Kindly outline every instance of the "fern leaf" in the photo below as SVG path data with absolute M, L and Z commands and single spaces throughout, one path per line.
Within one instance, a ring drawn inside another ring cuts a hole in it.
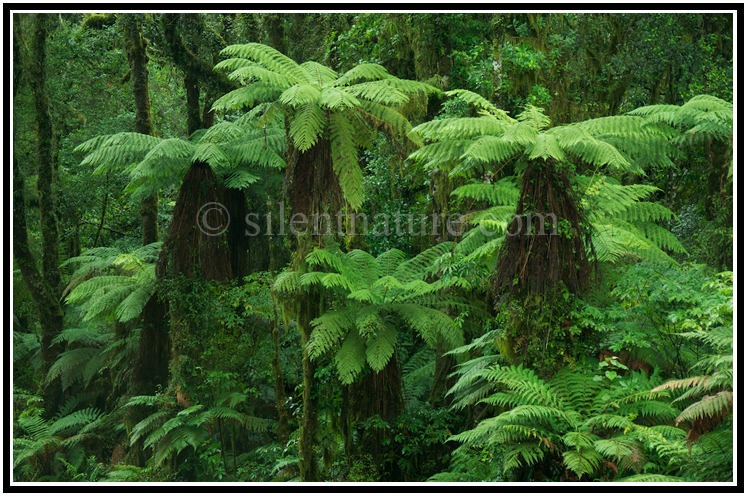
M 353 128 L 348 118 L 341 111 L 333 111 L 330 115 L 331 150 L 334 170 L 337 176 L 344 196 L 348 201 L 354 211 L 360 208 L 363 202 L 363 177 L 358 162 L 358 154 L 353 139 Z
M 349 384 L 353 382 L 356 376 L 360 373 L 364 366 L 366 361 L 366 339 L 359 334 L 358 331 L 352 331 L 346 337 L 341 347 L 340 351 L 336 354 L 335 359 L 338 371 L 338 375 L 343 384 Z
M 387 324 L 377 331 L 376 335 L 369 338 L 366 343 L 366 358 L 367 362 L 372 368 L 376 372 L 383 370 L 393 355 L 397 341 L 397 331 L 395 327 Z

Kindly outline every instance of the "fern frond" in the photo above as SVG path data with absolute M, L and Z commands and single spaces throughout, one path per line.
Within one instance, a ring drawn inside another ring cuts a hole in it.
M 378 81 L 370 81 L 356 84 L 345 87 L 345 91 L 352 96 L 367 100 L 384 105 L 389 106 L 403 105 L 409 101 L 408 95 L 383 84 Z
M 733 393 L 730 391 L 722 391 L 713 395 L 707 396 L 695 403 L 689 406 L 679 415 L 675 421 L 676 427 L 680 422 L 693 420 L 711 418 L 716 425 L 718 423 L 727 416 L 733 413 Z
M 312 104 L 319 106 L 321 94 L 319 85 L 310 83 L 300 83 L 292 86 L 286 90 L 279 96 L 278 101 L 283 104 L 288 105 L 295 108 Z
M 358 163 L 358 155 L 353 138 L 354 130 L 348 118 L 341 111 L 333 111 L 329 117 L 331 149 L 333 164 L 333 169 L 337 175 L 344 196 L 348 201 L 354 211 L 360 208 L 363 202 L 363 176 Z
M 313 80 L 307 72 L 291 59 L 269 46 L 257 43 L 248 43 L 244 44 L 230 45 L 221 51 L 220 55 L 251 60 L 260 64 L 269 70 L 278 74 L 283 74 L 287 79 L 289 87 L 290 85 L 308 82 L 313 82 Z
M 372 368 L 376 372 L 382 371 L 393 355 L 397 341 L 397 331 L 395 327 L 390 325 L 385 325 L 378 330 L 376 334 L 367 339 L 366 346 L 366 361 Z
M 496 107 L 484 98 L 476 93 L 466 90 L 458 89 L 445 92 L 445 96 L 454 96 L 463 101 L 478 108 L 489 112 L 498 119 L 509 122 L 514 122 L 514 120 L 510 118 L 506 112 Z
M 341 347 L 340 351 L 336 354 L 335 359 L 339 376 L 343 384 L 349 384 L 353 382 L 356 377 L 361 371 L 366 361 L 366 339 L 359 334 L 358 331 L 351 331 L 346 337 Z
M 91 359 L 101 349 L 89 347 L 81 347 L 61 353 L 59 357 L 50 367 L 45 380 L 45 384 L 49 385 L 55 378 L 60 377 L 63 391 L 69 388 L 74 382 L 82 377 L 83 365 Z
M 390 75 L 382 65 L 364 63 L 354 67 L 341 76 L 334 82 L 335 86 L 343 86 L 350 85 L 357 82 L 364 81 L 375 81 L 393 78 L 395 76 Z
M 315 83 L 321 86 L 331 83 L 337 80 L 338 74 L 333 70 L 331 68 L 314 61 L 307 61 L 300 65 L 307 73 L 311 75 Z
M 345 335 L 348 330 L 352 329 L 355 323 L 352 318 L 350 312 L 345 311 L 329 311 L 312 321 L 313 328 L 307 348 L 310 358 L 315 359 L 331 349 Z
M 550 118 L 543 113 L 544 109 L 542 108 L 531 105 L 527 105 L 523 111 L 523 112 L 518 115 L 517 120 L 524 123 L 531 128 L 537 133 L 539 133 L 550 126 Z
M 138 287 L 125 298 L 122 301 L 117 307 L 115 311 L 115 315 L 120 322 L 126 322 L 139 316 L 143 310 L 148 301 L 155 292 L 155 288 L 148 285 Z
M 573 450 L 563 453 L 563 458 L 565 466 L 575 472 L 579 478 L 586 474 L 591 474 L 595 472 L 602 461 L 602 456 L 593 447 L 584 447 L 578 450 Z
M 319 100 L 319 104 L 331 110 L 338 110 L 344 108 L 352 108 L 360 106 L 361 102 L 349 92 L 333 87 L 330 87 L 323 89 Z
M 257 82 L 250 85 L 241 87 L 226 94 L 216 100 L 213 104 L 211 110 L 240 110 L 246 107 L 252 107 L 259 103 L 270 102 L 276 101 L 283 92 L 283 88 L 270 84 Z

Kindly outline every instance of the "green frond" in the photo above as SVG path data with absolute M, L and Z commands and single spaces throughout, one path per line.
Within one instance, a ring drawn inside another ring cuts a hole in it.
M 365 63 L 356 66 L 351 69 L 338 78 L 334 83 L 335 86 L 344 86 L 363 81 L 376 81 L 393 78 L 382 65 Z
M 147 303 L 155 291 L 155 288 L 148 286 L 140 286 L 127 296 L 116 308 L 115 315 L 120 322 L 126 322 L 139 316 Z
M 307 71 L 302 68 L 294 61 L 273 48 L 259 43 L 248 43 L 228 46 L 219 53 L 223 56 L 245 58 L 259 63 L 270 71 L 283 76 L 290 86 L 296 84 L 313 81 Z
M 487 202 L 492 206 L 509 206 L 516 207 L 519 197 L 519 189 L 511 176 L 510 178 L 505 178 L 493 184 L 481 183 L 473 183 L 461 186 L 453 190 L 451 194 L 459 199 L 470 198 L 480 202 Z
M 554 408 L 560 411 L 565 411 L 566 408 L 562 400 L 554 393 L 549 384 L 538 377 L 533 370 L 525 368 L 521 366 L 496 366 L 490 367 L 483 371 L 482 375 L 488 380 L 504 385 L 514 391 L 522 403 L 537 405 L 543 405 Z
M 211 408 L 207 411 L 210 416 L 217 419 L 231 419 L 237 422 L 247 429 L 254 431 L 263 431 L 268 428 L 268 424 L 266 420 L 241 413 L 229 407 L 221 406 L 216 406 Z
M 498 119 L 508 122 L 514 122 L 514 120 L 510 118 L 506 112 L 496 107 L 483 97 L 471 91 L 461 89 L 457 89 L 445 92 L 445 95 L 450 97 L 454 96 L 463 101 L 478 108 L 489 112 Z
M 140 162 L 135 164 L 133 168 L 129 170 L 130 176 L 133 181 L 145 179 L 154 179 L 178 177 L 184 172 L 192 161 L 198 147 L 188 141 L 176 138 L 172 138 L 163 140 L 150 150 Z
M 514 126 L 510 127 L 506 133 L 500 137 L 488 136 L 484 136 L 474 141 L 465 151 L 461 157 L 462 160 L 467 160 L 485 163 L 495 163 L 502 164 L 513 157 L 517 155 L 526 147 L 535 141 L 536 137 L 529 127 L 521 123 Z M 451 175 L 463 174 L 468 171 L 460 170 L 459 173 L 453 171 Z M 521 133 L 526 130 L 528 133 Z
M 638 222 L 637 227 L 645 233 L 646 238 L 658 247 L 661 247 L 677 253 L 686 253 L 685 249 L 677 239 L 671 232 L 660 226 L 650 222 Z
M 497 363 L 502 359 L 499 355 L 485 355 L 461 363 L 457 366 L 457 370 L 453 375 L 457 376 L 457 380 L 453 386 L 448 390 L 447 395 L 455 395 L 454 409 L 460 409 L 468 405 L 472 405 L 483 397 L 490 391 L 494 390 L 494 385 L 486 381 L 482 374 L 484 369 Z M 461 349 L 472 346 L 472 344 L 452 350 L 449 354 L 456 353 Z M 481 386 L 485 388 L 478 397 L 474 394 Z
M 290 131 L 290 135 L 296 148 L 302 153 L 310 149 L 317 141 L 319 136 L 325 128 L 326 122 L 324 112 L 319 106 L 318 102 L 309 102 L 299 111 L 291 122 Z
M 94 329 L 84 328 L 72 328 L 61 331 L 52 341 L 51 344 L 57 344 L 65 342 L 69 344 L 78 343 L 88 346 L 96 347 L 101 345 L 111 338 L 111 334 L 103 334 Z M 26 336 L 34 337 L 34 335 L 28 335 Z
M 214 67 L 215 70 L 227 70 L 232 71 L 242 67 L 254 66 L 258 64 L 244 58 L 233 57 L 223 60 L 217 63 Z
M 270 102 L 276 101 L 283 92 L 283 88 L 265 83 L 256 82 L 248 86 L 244 86 L 229 92 L 217 99 L 213 104 L 211 110 L 240 110 L 246 107 L 250 108 L 259 103 Z
M 518 114 L 517 120 L 525 124 L 531 128 L 537 133 L 539 133 L 550 126 L 550 118 L 543 113 L 544 109 L 531 105 L 527 105 L 522 113 Z
M 159 143 L 162 140 L 153 136 L 132 132 L 125 132 L 109 135 L 100 135 L 84 142 L 76 147 L 74 151 L 89 154 L 81 164 L 91 164 L 97 166 L 108 160 L 114 159 L 119 163 L 128 163 L 128 159 L 124 159 L 119 154 L 128 152 L 134 156 L 143 155 Z M 109 156 L 104 150 L 110 148 L 117 149 L 108 152 Z
M 380 274 L 384 276 L 390 275 L 394 275 L 399 266 L 406 258 L 406 254 L 402 251 L 398 249 L 392 249 L 379 255 L 376 259 L 380 269 Z
M 307 349 L 311 359 L 316 359 L 334 347 L 355 324 L 352 314 L 349 310 L 342 310 L 338 311 L 329 311 L 325 313 L 311 322 L 313 328 Z
M 416 133 L 425 140 L 433 141 L 460 140 L 471 140 L 483 136 L 499 136 L 505 132 L 509 128 L 509 124 L 491 117 L 481 117 L 475 118 L 469 117 L 467 118 L 451 118 L 429 121 L 418 126 L 413 129 L 412 133 Z
M 528 157 L 530 160 L 540 158 L 544 160 L 553 159 L 560 162 L 565 160 L 566 156 L 553 135 L 549 133 L 541 133 L 536 138 L 535 143 L 528 147 Z
M 356 84 L 345 87 L 345 93 L 361 99 L 387 106 L 396 106 L 406 104 L 409 100 L 409 96 L 378 81 L 370 81 Z
M 341 347 L 340 351 L 336 354 L 335 359 L 339 377 L 344 385 L 352 383 L 356 377 L 361 371 L 366 362 L 366 339 L 360 335 L 358 331 L 351 331 L 346 337 Z
M 331 110 L 336 110 L 344 108 L 353 108 L 361 105 L 360 101 L 348 91 L 333 87 L 330 87 L 323 89 L 319 100 L 319 104 Z
M 435 352 L 433 348 L 425 346 L 412 355 L 402 367 L 403 375 L 403 396 L 412 406 L 420 398 L 432 390 L 435 364 Z
M 366 342 L 366 361 L 372 368 L 376 372 L 382 371 L 393 355 L 397 341 L 397 331 L 395 327 L 390 325 L 385 325 L 378 330 L 374 336 L 370 336 Z
M 219 171 L 227 169 L 231 166 L 229 158 L 226 154 L 223 149 L 214 143 L 200 143 L 194 153 L 192 159 L 192 163 L 196 163 L 196 162 L 208 164 L 214 171 Z
M 273 147 L 269 137 L 267 149 L 262 141 L 256 141 L 234 144 L 224 147 L 225 152 L 231 164 L 237 167 L 256 167 L 256 166 L 280 170 L 286 167 L 286 162 L 280 154 L 277 147 Z M 243 183 L 250 184 L 247 177 L 239 176 L 228 182 L 230 182 L 236 185 Z M 225 185 L 231 188 L 244 188 L 239 186 L 231 186 Z M 244 169 L 246 172 L 251 174 L 251 171 Z M 283 140 L 283 148 L 285 145 L 285 140 Z
M 116 146 L 103 146 L 89 153 L 81 162 L 81 166 L 94 166 L 94 174 L 102 174 L 110 171 L 123 170 L 141 161 L 146 154 L 147 150 L 135 148 L 129 145 L 118 145 Z
M 652 202 L 638 201 L 625 207 L 625 212 L 619 214 L 626 220 L 630 222 L 636 222 L 641 221 L 654 222 L 673 219 L 677 221 L 677 216 L 667 208 L 657 203 Z
M 224 181 L 224 185 L 228 188 L 241 189 L 248 187 L 250 185 L 255 183 L 261 179 L 261 178 L 249 170 L 245 169 L 238 169 L 232 171 L 226 178 Z
M 582 128 L 580 128 L 580 135 L 571 138 L 568 134 L 561 139 L 564 150 L 568 153 L 577 157 L 582 161 L 595 167 L 602 167 L 607 166 L 615 170 L 637 173 L 641 173 L 641 171 L 636 170 L 629 160 L 622 154 L 620 150 L 610 143 L 592 136 Z M 575 130 L 575 128 L 569 127 L 568 130 Z
M 247 85 L 255 82 L 259 82 L 279 88 L 288 88 L 294 84 L 292 79 L 283 74 L 270 70 L 258 64 L 254 65 L 249 65 L 239 68 L 228 74 L 228 78 L 243 85 Z
M 339 250 L 335 250 L 314 248 L 305 258 L 306 263 L 309 265 L 313 265 L 317 264 L 332 268 L 342 274 L 345 270 L 345 255 Z
M 309 83 L 301 83 L 290 87 L 282 93 L 278 99 L 280 103 L 296 108 L 301 106 L 305 106 L 309 104 L 315 104 L 319 106 L 320 102 L 321 92 L 319 87 L 317 84 Z
M 594 441 L 594 448 L 601 454 L 608 459 L 619 461 L 623 459 L 631 457 L 637 449 L 637 445 L 636 442 L 625 436 L 619 436 L 610 439 L 602 438 Z
M 60 377 L 63 391 L 68 389 L 77 380 L 82 378 L 83 367 L 95 354 L 99 353 L 100 349 L 91 347 L 82 347 L 63 352 L 48 370 L 45 380 L 45 384 L 50 384 L 55 378 Z
M 336 174 L 344 196 L 354 211 L 360 208 L 363 202 L 363 176 L 358 161 L 358 152 L 353 139 L 354 129 L 349 120 L 343 112 L 333 110 L 329 117 L 330 135 L 333 169 Z
M 505 471 L 516 468 L 519 468 L 522 464 L 521 458 L 526 464 L 533 465 L 539 462 L 544 458 L 545 454 L 537 442 L 534 441 L 530 442 L 526 442 L 513 445 L 504 455 L 504 469 Z
M 634 414 L 646 418 L 666 422 L 674 419 L 679 414 L 679 410 L 662 401 L 648 400 L 644 400 L 635 403 L 621 406 L 617 412 L 622 415 Z
M 578 450 L 573 450 L 562 453 L 565 466 L 575 472 L 579 478 L 586 474 L 591 474 L 596 471 L 603 459 L 599 452 L 590 447 L 585 447 Z
M 417 96 L 417 95 L 426 96 L 434 94 L 439 94 L 442 92 L 435 87 L 423 82 L 413 80 L 401 79 L 394 77 L 381 79 L 380 84 L 381 84 L 391 89 L 391 91 L 398 91 L 406 95 Z
M 301 64 L 301 66 L 308 74 L 312 75 L 315 83 L 321 86 L 331 83 L 337 80 L 338 74 L 333 70 L 331 68 L 314 61 L 308 61 Z
M 101 411 L 95 408 L 88 408 L 75 412 L 63 417 L 52 423 L 49 429 L 50 434 L 55 435 L 60 435 L 71 431 L 76 428 L 81 428 L 97 420 L 101 415 Z
M 423 251 L 416 256 L 399 264 L 393 276 L 403 283 L 407 283 L 417 279 L 421 279 L 431 272 L 435 261 L 450 251 L 453 247 L 454 243 L 448 240 Z
M 244 136 L 247 132 L 245 128 L 229 121 L 222 121 L 210 127 L 197 142 L 197 144 L 210 143 L 223 143 L 232 141 Z
M 286 270 L 277 277 L 273 285 L 273 291 L 278 294 L 292 294 L 301 290 L 299 279 L 300 276 L 298 272 Z
M 88 321 L 98 317 L 104 317 L 112 315 L 125 298 L 140 287 L 134 282 L 130 284 L 106 287 L 99 290 L 91 296 L 83 307 L 85 314 L 82 320 Z
M 367 252 L 359 249 L 354 249 L 347 253 L 347 255 L 351 261 L 355 262 L 359 268 L 361 268 L 366 276 L 365 277 L 366 282 L 370 287 L 375 280 L 383 275 L 382 270 L 378 263 L 378 259 Z
M 356 111 L 366 119 L 373 122 L 377 126 L 384 125 L 385 130 L 392 136 L 397 137 L 401 134 L 405 136 L 409 134 L 412 129 L 412 127 L 408 120 L 401 114 L 395 110 L 385 105 L 376 102 L 365 100 L 360 100 L 360 108 Z

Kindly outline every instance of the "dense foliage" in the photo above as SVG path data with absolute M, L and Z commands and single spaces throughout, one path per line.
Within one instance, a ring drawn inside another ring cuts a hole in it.
M 358 481 L 479 482 L 729 482 L 734 480 L 733 331 L 733 16 L 729 14 L 43 14 L 13 14 L 13 478 L 14 482 Z

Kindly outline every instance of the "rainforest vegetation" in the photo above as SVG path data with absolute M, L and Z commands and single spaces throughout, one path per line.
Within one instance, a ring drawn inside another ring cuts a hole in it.
M 731 14 L 546 14 L 12 13 L 13 252 L 12 357 L 13 480 L 19 482 L 279 482 L 733 482 L 733 18 Z

